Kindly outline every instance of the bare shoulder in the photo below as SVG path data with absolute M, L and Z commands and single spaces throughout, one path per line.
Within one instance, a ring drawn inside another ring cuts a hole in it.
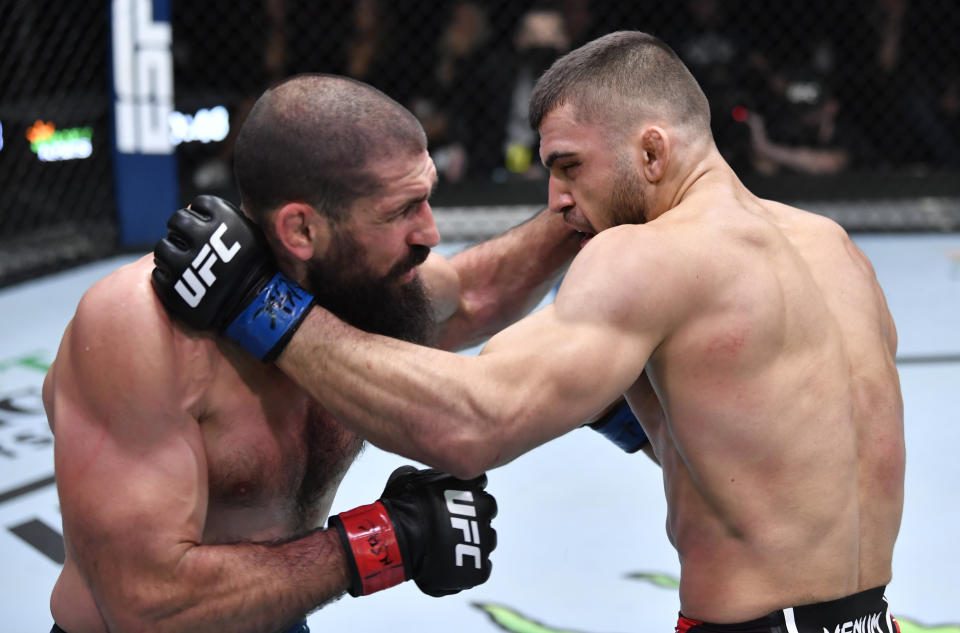
M 151 261 L 146 256 L 114 271 L 91 286 L 81 299 L 71 325 L 72 336 L 83 341 L 85 345 L 102 346 L 119 350 L 131 346 L 144 351 L 169 344 L 174 334 L 174 326 L 171 319 L 165 314 L 150 285 Z
M 577 306 L 617 321 L 623 319 L 635 324 L 640 320 L 647 323 L 675 320 L 681 317 L 697 293 L 701 280 L 695 272 L 696 264 L 689 259 L 679 247 L 688 236 L 685 228 L 656 222 L 640 225 L 622 225 L 602 231 L 589 242 L 573 261 L 564 279 L 556 300 L 559 309 L 569 306 Z
M 836 221 L 826 216 L 777 203 L 779 208 L 787 210 L 785 216 L 790 220 L 785 224 L 787 237 L 806 247 L 807 251 L 815 253 L 821 257 L 849 261 L 862 273 L 872 278 L 875 272 L 870 261 L 850 237 L 846 230 Z
M 838 222 L 824 215 L 770 200 L 762 200 L 762 204 L 775 215 L 777 225 L 790 236 L 803 236 L 813 240 L 830 240 L 830 245 L 839 242 L 850 242 L 847 232 Z
M 168 395 L 179 393 L 199 377 L 209 373 L 212 344 L 200 335 L 187 332 L 167 315 L 152 289 L 150 275 L 153 268 L 152 258 L 148 256 L 118 269 L 91 286 L 81 299 L 62 342 L 55 364 L 57 372 L 69 371 L 69 383 L 82 389 L 94 400 L 96 395 L 130 393 L 136 390 Z

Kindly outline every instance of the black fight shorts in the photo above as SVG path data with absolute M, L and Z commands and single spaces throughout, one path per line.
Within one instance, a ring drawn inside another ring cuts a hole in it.
M 675 633 L 836 633 L 855 631 L 859 633 L 899 633 L 899 627 L 890 611 L 884 595 L 885 587 L 881 586 L 831 601 L 782 609 L 755 620 L 733 624 L 718 624 L 693 620 L 680 614 Z

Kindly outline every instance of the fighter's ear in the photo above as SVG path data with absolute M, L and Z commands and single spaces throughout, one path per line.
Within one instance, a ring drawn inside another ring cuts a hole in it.
M 642 128 L 639 132 L 637 139 L 639 145 L 640 159 L 640 169 L 646 180 L 651 183 L 657 183 L 664 177 L 671 154 L 672 146 L 671 139 L 664 129 L 655 125 L 650 125 Z
M 315 254 L 325 252 L 330 241 L 330 227 L 325 217 L 308 204 L 300 202 L 292 202 L 284 205 L 274 212 L 272 222 L 276 238 L 282 247 L 286 249 L 293 257 L 302 261 L 307 261 L 313 258 Z

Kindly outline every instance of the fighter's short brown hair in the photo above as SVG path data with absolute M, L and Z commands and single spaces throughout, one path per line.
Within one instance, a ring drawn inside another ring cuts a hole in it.
M 567 104 L 571 105 L 578 120 L 616 125 L 635 124 L 647 118 L 661 118 L 674 125 L 687 126 L 699 133 L 710 133 L 710 109 L 705 95 L 693 76 L 674 51 L 664 42 L 652 35 L 636 31 L 619 31 L 600 37 L 561 57 L 540 78 L 532 94 L 529 106 L 529 123 L 534 130 L 539 129 L 544 117 L 556 108 Z

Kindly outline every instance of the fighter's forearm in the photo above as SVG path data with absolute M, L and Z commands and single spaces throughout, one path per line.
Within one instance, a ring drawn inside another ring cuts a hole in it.
M 526 314 L 533 309 L 558 279 L 566 266 L 579 250 L 580 236 L 564 223 L 560 214 L 545 209 L 526 222 L 504 233 L 465 250 L 450 259 L 459 276 L 461 288 L 460 309 L 445 323 L 437 346 L 446 349 L 455 349 L 480 342 Z
M 292 625 L 313 610 L 345 593 L 349 583 L 346 556 L 335 531 L 316 531 L 302 538 L 278 544 L 259 544 L 249 543 L 190 546 L 182 555 L 171 574 L 152 583 L 141 578 L 128 580 L 128 586 L 98 593 L 109 602 L 100 606 L 112 630 L 148 630 L 160 632 L 215 631 L 226 633 L 257 633 Z M 110 609 L 109 601 L 118 606 Z
M 509 385 L 521 383 L 523 378 L 508 371 L 484 371 L 477 358 L 418 346 L 351 328 L 322 308 L 314 308 L 275 363 L 346 426 L 380 448 L 402 455 L 461 477 L 471 477 L 522 452 L 519 447 L 529 448 L 522 433 L 516 432 L 515 397 Z
M 626 388 L 626 380 L 616 379 L 600 386 L 568 368 L 575 366 L 592 375 L 600 375 L 598 368 L 581 364 L 582 350 L 568 328 L 544 326 L 555 318 L 550 306 L 498 333 L 478 356 L 460 355 L 354 329 L 323 309 L 315 306 L 277 360 L 277 366 L 315 398 L 343 424 L 380 448 L 409 457 L 464 479 L 508 462 L 527 451 L 575 428 Z M 603 358 L 604 365 L 629 366 Z

